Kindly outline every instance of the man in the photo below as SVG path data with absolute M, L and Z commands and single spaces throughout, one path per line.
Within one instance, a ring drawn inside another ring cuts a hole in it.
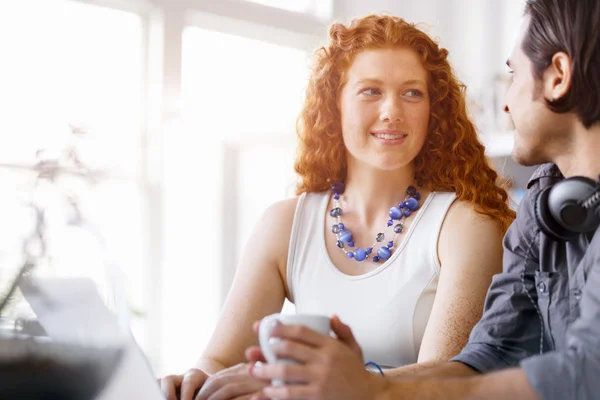
M 570 242 L 553 239 L 538 227 L 535 217 L 537 195 L 544 189 L 568 177 L 583 176 L 597 180 L 600 174 L 600 41 L 600 2 L 596 0 L 528 0 L 523 21 L 515 47 L 508 62 L 514 76 L 506 98 L 505 111 L 511 114 L 516 127 L 514 159 L 522 165 L 546 164 L 538 169 L 530 181 L 527 194 L 520 204 L 517 217 L 504 238 L 504 272 L 495 277 L 489 290 L 482 319 L 473 330 L 468 345 L 452 361 L 434 366 L 411 366 L 386 373 L 387 378 L 365 372 L 361 352 L 349 328 L 333 317 L 332 326 L 338 340 L 297 327 L 277 326 L 272 334 L 284 340 L 278 348 L 280 356 L 301 361 L 299 365 L 283 364 L 261 365 L 251 371 L 259 379 L 279 379 L 305 383 L 264 389 L 267 397 L 282 399 L 457 399 L 461 398 L 510 399 L 585 399 L 600 398 L 600 234 L 595 231 L 579 234 Z M 260 359 L 260 349 L 252 348 L 246 352 L 250 361 Z

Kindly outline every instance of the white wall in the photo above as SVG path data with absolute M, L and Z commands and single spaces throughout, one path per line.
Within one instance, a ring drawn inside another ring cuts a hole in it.
M 460 78 L 471 88 L 476 90 L 488 85 L 493 76 L 506 70 L 504 63 L 511 47 L 512 33 L 518 25 L 519 18 L 522 12 L 524 0 L 422 0 L 418 2 L 411 0 L 338 0 L 336 4 L 335 19 L 347 21 L 353 17 L 373 13 L 387 12 L 401 17 L 411 22 L 424 23 L 431 27 L 425 30 L 434 37 L 438 37 L 442 46 L 450 50 L 450 59 Z

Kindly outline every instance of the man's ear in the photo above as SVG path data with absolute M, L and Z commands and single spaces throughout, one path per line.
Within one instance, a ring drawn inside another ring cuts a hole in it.
M 571 85 L 572 79 L 572 63 L 570 58 L 565 52 L 557 52 L 553 57 L 551 63 L 544 73 L 543 79 L 544 97 L 551 102 L 556 101 L 566 95 Z

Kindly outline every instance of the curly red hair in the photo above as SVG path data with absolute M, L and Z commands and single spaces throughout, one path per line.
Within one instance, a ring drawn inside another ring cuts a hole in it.
M 296 193 L 325 191 L 333 181 L 344 181 L 346 174 L 346 153 L 341 131 L 341 117 L 337 102 L 338 96 L 346 81 L 345 74 L 357 53 L 365 49 L 409 47 L 419 54 L 423 65 L 429 74 L 430 118 L 426 142 L 414 161 L 416 181 L 431 190 L 456 192 L 458 199 L 472 203 L 477 212 L 498 220 L 505 231 L 516 215 L 508 206 L 508 196 L 506 190 L 497 184 L 498 175 L 490 165 L 484 154 L 484 147 L 478 138 L 475 127 L 467 115 L 465 100 L 465 86 L 456 77 L 447 59 L 448 51 L 440 47 L 427 34 L 399 17 L 371 15 L 353 20 L 348 27 L 338 23 L 332 25 L 329 30 L 329 43 L 315 52 L 316 58 L 307 88 L 305 101 L 297 123 L 299 146 L 294 168 L 300 177 Z

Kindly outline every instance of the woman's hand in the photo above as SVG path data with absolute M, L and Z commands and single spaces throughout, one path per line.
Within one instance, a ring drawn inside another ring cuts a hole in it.
M 248 400 L 252 398 L 257 399 L 263 398 L 262 391 L 268 384 L 251 376 L 250 372 L 255 364 L 251 363 L 243 364 L 243 363 L 220 371 L 206 380 L 200 391 L 193 400 Z
M 204 384 L 209 377 L 206 373 L 196 368 L 192 368 L 182 375 L 169 375 L 159 380 L 160 387 L 167 400 L 193 400 L 195 394 Z

